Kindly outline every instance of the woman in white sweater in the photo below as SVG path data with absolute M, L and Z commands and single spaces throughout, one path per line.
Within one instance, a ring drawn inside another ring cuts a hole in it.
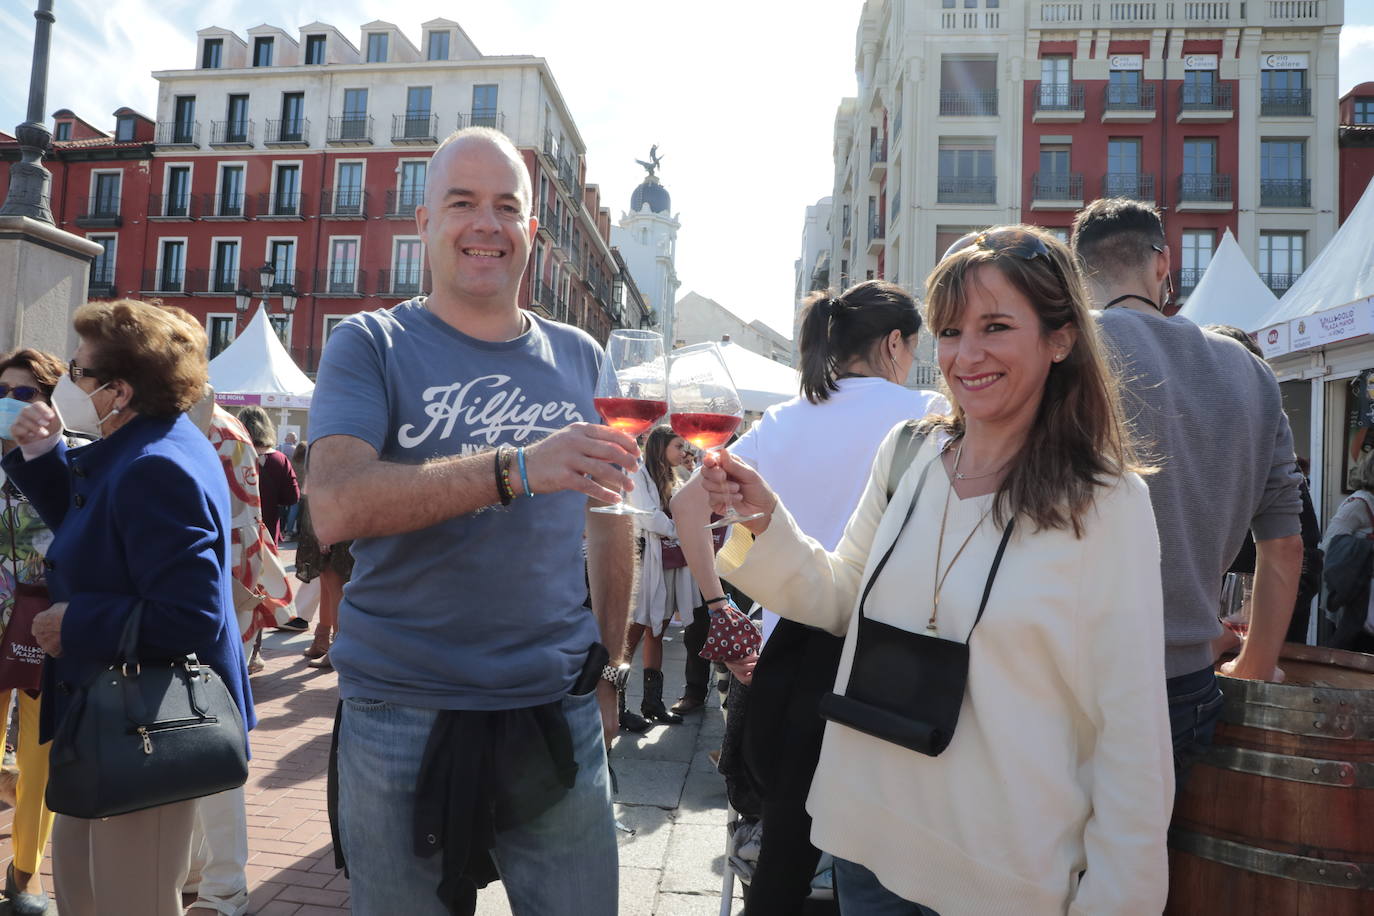
M 741 513 L 764 513 L 747 526 L 757 539 L 745 547 L 737 537 L 721 552 L 721 572 L 755 598 L 796 619 L 846 636 L 821 758 L 808 801 L 815 845 L 836 855 L 836 883 L 844 916 L 1004 914 L 1158 914 L 1167 896 L 1166 833 L 1174 791 L 1165 690 L 1159 548 L 1147 488 L 1136 473 L 1109 369 L 1071 257 L 1062 244 L 1039 229 L 1012 227 L 972 235 L 955 244 L 927 281 L 928 318 L 954 411 L 918 427 L 911 465 L 889 497 L 889 475 L 903 435 L 894 430 L 875 460 L 867 490 L 834 553 L 805 536 L 759 474 L 727 455 L 709 457 L 704 480 L 718 506 L 729 492 Z M 943 678 L 929 691 L 911 691 L 903 666 L 876 695 L 854 663 L 861 622 L 866 647 L 925 653 L 937 642 L 968 645 L 967 679 Z M 930 723 L 940 694 L 952 696 L 958 723 L 920 753 L 884 723 Z M 863 704 L 874 715 L 861 720 L 851 709 Z M 893 635 L 873 636 L 873 620 Z

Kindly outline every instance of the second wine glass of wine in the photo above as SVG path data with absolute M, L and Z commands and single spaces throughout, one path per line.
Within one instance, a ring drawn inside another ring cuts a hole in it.
M 619 329 L 612 332 L 608 340 L 594 395 L 594 404 L 606 425 L 637 438 L 667 413 L 665 359 L 662 335 L 651 331 Z M 652 513 L 631 506 L 623 499 L 619 502 L 608 506 L 592 508 L 593 512 L 618 515 L 648 515 Z
M 743 407 L 720 348 L 716 343 L 704 343 L 681 348 L 672 352 L 668 378 L 672 430 L 700 449 L 709 451 L 721 449 L 736 431 L 743 420 Z M 718 528 L 763 517 L 761 513 L 741 516 L 731 504 L 723 516 L 705 527 Z

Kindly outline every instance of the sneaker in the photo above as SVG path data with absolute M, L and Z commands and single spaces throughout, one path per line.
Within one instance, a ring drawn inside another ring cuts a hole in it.
M 279 630 L 300 631 L 306 631 L 309 627 L 309 623 L 304 619 L 300 617 L 294 617 L 275 628 Z

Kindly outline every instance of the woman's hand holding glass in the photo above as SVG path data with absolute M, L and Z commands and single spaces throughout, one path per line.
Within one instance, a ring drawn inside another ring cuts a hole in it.
M 704 453 L 700 475 L 703 485 L 710 499 L 712 512 L 723 515 L 732 507 L 742 515 L 758 517 L 739 523 L 757 536 L 765 532 L 770 525 L 777 498 L 764 479 L 751 467 L 724 450 L 711 450 Z

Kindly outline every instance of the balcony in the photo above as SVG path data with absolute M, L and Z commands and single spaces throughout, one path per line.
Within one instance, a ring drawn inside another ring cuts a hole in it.
M 545 204 L 540 204 L 537 215 L 539 222 L 538 231 L 545 233 L 546 237 L 556 243 L 559 241 L 559 229 L 556 218 L 552 210 Z
M 422 145 L 438 143 L 438 116 L 417 112 L 400 115 L 394 115 L 392 119 L 392 143 L 400 145 Z
M 996 116 L 998 112 L 998 89 L 941 89 L 939 95 L 939 115 L 944 116 Z
M 326 143 L 336 145 L 373 145 L 373 118 L 369 116 L 348 115 L 328 118 Z
M 257 219 L 303 219 L 308 200 L 308 196 L 297 192 L 281 192 L 267 193 L 259 193 L 256 214 Z
M 1155 113 L 1156 94 L 1154 85 L 1149 83 L 1136 86 L 1103 86 L 1103 108 L 1102 121 L 1129 122 L 1143 122 L 1153 120 Z
M 545 128 L 543 136 L 543 143 L 542 150 L 545 156 L 551 161 L 555 161 L 555 152 L 554 135 L 550 129 Z M 461 113 L 460 115 L 460 124 L 461 122 Z
M 996 177 L 979 177 L 947 176 L 942 175 L 937 178 L 937 204 L 996 204 Z
M 175 148 L 200 148 L 200 126 L 198 122 L 182 121 L 156 122 L 155 141 L 157 146 Z
M 216 148 L 252 148 L 254 144 L 253 138 L 254 126 L 252 120 L 239 120 L 237 121 L 212 121 L 210 146 Z
M 422 188 L 406 188 L 399 190 L 387 190 L 385 214 L 388 219 L 414 219 L 416 208 L 424 202 L 424 193 Z
M 113 266 L 108 264 L 99 267 L 93 266 L 88 278 L 87 293 L 87 299 L 105 299 L 114 298 L 118 295 Z
M 886 172 L 887 164 L 887 144 L 885 139 L 881 139 L 871 145 L 869 160 L 869 181 L 878 182 Z
M 1082 173 L 1054 172 L 1045 173 L 1035 172 L 1032 179 L 1032 195 L 1031 208 L 1047 210 L 1078 210 L 1084 205 L 1083 194 L 1084 181 Z
M 889 225 L 893 225 L 901 214 L 901 195 L 899 190 L 890 198 L 888 210 L 888 217 Z
M 560 156 L 558 163 L 558 179 L 570 194 L 577 181 L 577 174 L 573 163 L 563 156 Z
M 223 270 L 217 268 L 207 274 L 204 270 L 187 271 L 186 291 L 190 293 L 195 293 L 205 289 L 212 294 L 231 295 L 241 288 L 256 290 L 257 282 L 256 271 L 241 270 L 237 268 L 227 268 Z
M 362 297 L 366 295 L 367 283 L 366 271 L 358 269 L 353 264 L 340 262 L 333 265 L 327 270 L 315 270 L 313 290 L 316 297 Z
M 478 108 L 473 110 L 466 114 L 459 112 L 458 117 L 458 126 L 460 130 L 466 127 L 486 127 L 504 131 L 504 113 L 494 110 Z M 551 134 L 547 139 L 551 148 Z
M 368 193 L 358 188 L 346 188 L 341 190 L 327 191 L 321 192 L 321 217 L 328 219 L 366 219 L 368 215 Z
M 1207 86 L 1180 86 L 1178 99 L 1179 109 L 1176 121 L 1181 122 L 1190 122 L 1228 120 L 1234 117 L 1233 87 L 1230 83 Z
M 141 290 L 148 293 L 169 294 L 182 294 L 186 288 L 186 280 L 185 271 L 180 269 L 148 270 L 144 269 Z
M 1150 173 L 1109 173 L 1102 179 L 1102 198 L 1114 198 L 1118 197 L 1138 200 L 1144 202 L 1153 202 L 1155 198 L 1155 190 L 1154 175 Z
M 1281 297 L 1297 280 L 1301 274 L 1297 273 L 1260 273 L 1260 278 L 1270 290 Z
M 1177 273 L 1176 285 L 1180 294 L 1185 295 L 1190 294 L 1197 286 L 1205 272 L 1205 268 L 1182 268 Z
M 245 195 L 241 192 L 237 194 L 205 194 L 199 195 L 200 201 L 198 212 L 199 218 L 208 220 L 219 219 L 242 219 L 247 218 Z
M 78 226 L 89 228 L 106 228 L 119 227 L 122 222 L 120 214 L 121 202 L 118 197 L 103 196 L 92 198 L 83 197 L 79 199 L 78 214 L 75 221 Z
M 309 146 L 310 123 L 308 119 L 297 118 L 293 119 L 267 120 L 266 125 L 266 131 L 264 139 L 264 145 L 270 147 L 305 147 Z
M 170 195 L 164 194 L 150 194 L 148 204 L 148 219 L 153 220 L 164 220 L 173 221 L 194 219 L 197 214 L 197 199 L 189 194 Z
M 875 255 L 883 250 L 885 243 L 885 228 L 882 221 L 876 213 L 869 220 L 867 240 L 869 253 Z
M 1073 122 L 1082 121 L 1085 116 L 1085 87 L 1082 83 L 1061 84 L 1053 83 L 1047 84 L 1041 83 L 1034 92 L 1034 122 Z
M 430 271 L 426 270 L 422 272 L 418 269 L 404 269 L 400 270 L 378 270 L 377 296 L 410 297 L 422 294 L 428 294 L 431 288 L 430 281 Z
M 1310 193 L 1310 179 L 1260 179 L 1260 205 L 1264 207 L 1296 207 L 1305 208 L 1311 206 Z
M 1205 174 L 1184 174 L 1178 178 L 1178 211 L 1230 211 L 1233 205 L 1232 179 L 1230 174 L 1203 173 Z
M 1267 117 L 1303 117 L 1311 115 L 1311 89 L 1274 89 L 1261 89 L 1260 98 L 1260 115 Z

